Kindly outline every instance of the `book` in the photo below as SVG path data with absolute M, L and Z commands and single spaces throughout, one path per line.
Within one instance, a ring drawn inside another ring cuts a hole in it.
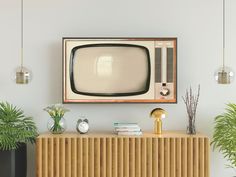
M 125 132 L 117 132 L 117 135 L 131 135 L 138 136 L 142 135 L 142 132 L 141 131 L 131 132 L 127 132 L 129 131 Z
M 136 128 L 137 127 L 132 128 L 134 127 L 128 128 L 122 128 L 118 127 L 120 128 L 115 128 L 115 131 L 120 132 L 137 132 L 142 130 L 138 127 Z
M 117 128 L 128 128 L 126 129 L 131 128 L 141 128 L 136 124 L 138 123 L 114 123 L 114 127 Z
M 137 136 L 142 135 L 142 133 L 141 129 L 137 123 L 114 123 L 114 130 L 117 135 L 132 135 Z
M 114 123 L 114 126 L 119 125 L 139 125 L 136 123 Z

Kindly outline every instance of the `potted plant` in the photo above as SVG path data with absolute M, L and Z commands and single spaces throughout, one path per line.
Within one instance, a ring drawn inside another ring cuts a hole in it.
M 213 140 L 211 144 L 213 145 L 213 149 L 214 149 L 218 148 L 219 150 L 229 162 L 230 164 L 226 166 L 236 169 L 236 104 L 229 103 L 231 104 L 227 104 L 226 112 L 220 115 L 218 115 L 215 119 L 215 124 L 213 136 Z
M 59 134 L 63 133 L 66 129 L 66 123 L 64 118 L 64 114 L 70 110 L 68 109 L 67 109 L 61 104 L 56 104 L 49 106 L 43 109 L 51 116 L 49 117 L 51 117 L 48 123 L 48 129 L 51 133 L 55 134 Z
M 36 126 L 31 117 L 25 116 L 23 111 L 21 109 L 14 106 L 6 102 L 1 102 L 0 105 L 0 177 L 26 177 L 27 156 L 26 155 L 26 143 L 31 142 L 29 143 L 34 143 L 37 135 L 38 135 Z

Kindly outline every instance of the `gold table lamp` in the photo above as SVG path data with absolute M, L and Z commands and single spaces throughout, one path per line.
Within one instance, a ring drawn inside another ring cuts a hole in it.
M 166 114 L 166 111 L 164 109 L 160 108 L 156 108 L 152 110 L 150 114 L 150 117 L 155 119 L 154 126 L 154 133 L 157 134 L 162 134 L 162 118 L 165 118 Z

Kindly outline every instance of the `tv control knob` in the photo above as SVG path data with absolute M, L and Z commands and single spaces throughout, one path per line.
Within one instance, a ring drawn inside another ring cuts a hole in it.
M 170 94 L 170 90 L 166 87 L 162 87 L 160 91 L 160 94 L 163 96 L 168 96 Z

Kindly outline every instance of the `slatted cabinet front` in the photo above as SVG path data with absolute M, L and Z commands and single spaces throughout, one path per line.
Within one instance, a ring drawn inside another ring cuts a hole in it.
M 69 134 L 64 134 L 62 135 L 42 135 L 37 138 L 37 177 L 209 177 L 209 141 L 207 137 L 195 135 L 196 136 L 179 135 L 175 136 L 171 134 L 167 136 L 144 135 L 140 137 L 133 137 L 102 135 L 103 136 L 89 135 L 84 136 Z

